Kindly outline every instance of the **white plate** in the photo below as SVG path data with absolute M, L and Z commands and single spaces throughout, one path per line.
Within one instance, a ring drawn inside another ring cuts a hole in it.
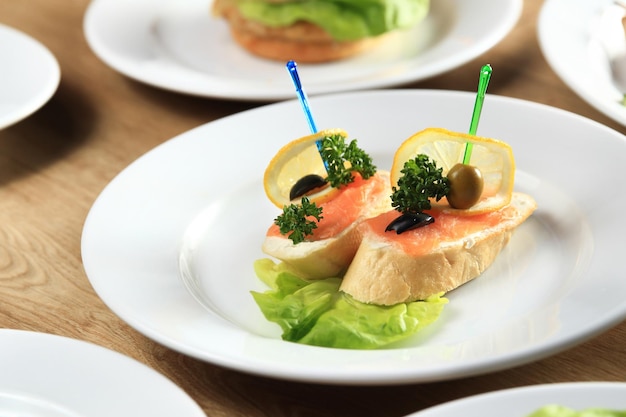
M 549 64 L 564 83 L 589 104 L 610 118 L 626 126 L 626 107 L 619 103 L 623 96 L 612 81 L 607 56 L 595 33 L 602 11 L 615 2 L 612 0 L 547 0 L 542 7 L 538 23 L 538 33 L 541 49 Z
M 603 408 L 617 410 L 626 410 L 626 383 L 610 382 L 577 382 L 539 385 L 496 391 L 450 402 L 415 413 L 406 417 L 456 417 L 460 416 L 469 417 L 526 417 L 531 413 L 544 406 L 555 404 L 571 408 L 579 411 L 588 408 Z
M 29 36 L 13 28 L 0 24 L 0 57 L 2 57 L 2 67 L 0 79 L 0 129 L 20 121 L 34 112 L 47 102 L 57 89 L 60 79 L 60 68 L 55 58 L 45 46 Z
M 282 342 L 277 326 L 264 319 L 248 291 L 265 289 L 252 271 L 252 261 L 263 256 L 260 248 L 266 229 L 279 211 L 265 198 L 261 178 L 267 163 L 281 145 L 308 132 L 298 101 L 289 101 L 255 109 L 196 128 L 150 151 L 118 175 L 96 200 L 83 227 L 82 250 L 84 265 L 93 287 L 110 308 L 139 331 L 173 349 L 210 362 L 248 372 L 282 378 L 333 383 L 375 384 L 441 380 L 488 372 L 517 365 L 551 355 L 597 334 L 626 318 L 625 264 L 621 262 L 626 194 L 614 192 L 623 189 L 626 177 L 618 174 L 626 164 L 626 142 L 620 133 L 570 113 L 524 101 L 488 95 L 478 134 L 505 139 L 514 147 L 518 169 L 516 187 L 535 196 L 539 207 L 484 276 L 452 292 L 440 320 L 415 339 L 397 348 L 374 351 L 337 350 Z M 436 91 L 396 90 L 313 97 L 311 107 L 319 128 L 343 127 L 371 154 L 379 167 L 389 169 L 393 153 L 403 140 L 425 127 L 438 126 L 460 131 L 468 129 L 475 97 L 472 93 Z
M 156 416 L 168 417 L 175 416 L 204 417 L 204 413 L 192 399 L 170 380 L 148 367 L 130 358 L 96 345 L 64 337 L 47 334 L 16 330 L 0 329 L 0 416 L 56 417 L 119 417 Z
M 172 0 L 94 0 L 87 11 L 84 23 L 86 37 L 92 49 L 103 61 L 116 70 L 136 80 L 155 86 L 183 93 L 218 98 L 252 100 L 277 100 L 295 97 L 295 91 L 284 64 L 253 57 L 236 46 L 230 37 L 226 23 L 209 15 L 211 0 L 187 0 L 183 2 Z M 500 41 L 512 29 L 520 14 L 523 2 L 519 0 L 438 0 L 432 2 L 432 11 L 428 18 L 414 30 L 399 34 L 395 46 L 382 46 L 358 57 L 339 62 L 320 65 L 299 65 L 299 71 L 308 95 L 387 86 L 420 80 L 455 68 L 482 54 Z

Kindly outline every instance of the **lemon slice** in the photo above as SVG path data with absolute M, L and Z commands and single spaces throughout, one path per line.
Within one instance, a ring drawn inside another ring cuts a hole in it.
M 439 128 L 428 128 L 411 136 L 399 147 L 395 154 L 390 174 L 392 186 L 397 186 L 405 161 L 412 159 L 419 154 L 427 154 L 443 171 L 444 177 L 452 167 L 458 163 L 462 163 L 467 141 L 473 144 L 470 164 L 480 169 L 484 180 L 484 187 L 479 201 L 467 210 L 452 209 L 444 198 L 438 202 L 432 201 L 433 207 L 438 207 L 461 214 L 478 214 L 496 210 L 505 206 L 510 202 L 514 184 L 515 164 L 512 149 L 507 143 L 494 139 L 454 132 Z
M 327 136 L 340 135 L 347 139 L 347 133 L 340 129 L 329 129 L 320 131 L 314 134 L 297 139 L 289 143 L 279 150 L 267 166 L 264 176 L 264 189 L 271 202 L 280 208 L 293 202 L 290 197 L 291 190 L 297 181 L 308 175 L 316 175 L 326 178 L 326 170 L 316 144 L 317 141 Z M 307 193 L 308 200 L 320 204 L 332 198 L 339 190 L 329 186 L 312 193 Z

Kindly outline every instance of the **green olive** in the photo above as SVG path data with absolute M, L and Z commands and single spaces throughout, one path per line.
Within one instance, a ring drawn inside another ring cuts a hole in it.
M 450 169 L 447 175 L 450 189 L 447 195 L 447 199 L 451 207 L 458 209 L 468 209 L 478 202 L 481 196 L 483 190 L 484 184 L 482 173 L 477 167 L 466 164 L 458 163 Z

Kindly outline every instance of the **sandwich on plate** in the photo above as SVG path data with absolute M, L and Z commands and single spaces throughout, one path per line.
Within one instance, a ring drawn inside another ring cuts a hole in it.
M 514 190 L 515 163 L 511 147 L 503 141 L 430 127 L 413 135 L 397 149 L 390 171 L 377 171 L 368 155 L 356 145 L 356 141 L 347 142 L 347 134 L 340 130 L 329 130 L 291 142 L 278 152 L 267 168 L 264 179 L 265 193 L 282 211 L 266 234 L 263 251 L 281 263 L 266 259 L 255 262 L 255 273 L 272 289 L 264 293 L 252 292 L 266 319 L 279 323 L 285 340 L 321 346 L 347 348 L 376 348 L 406 339 L 438 318 L 448 300 L 443 295 L 480 276 L 495 261 L 515 231 L 536 210 L 536 202 L 530 195 Z
M 429 0 L 214 0 L 212 7 L 212 15 L 226 19 L 229 26 L 232 37 L 241 47 L 255 55 L 265 58 L 282 61 L 294 60 L 300 62 L 326 62 L 350 57 L 365 51 L 388 38 L 391 33 L 416 26 L 427 16 L 429 9 Z

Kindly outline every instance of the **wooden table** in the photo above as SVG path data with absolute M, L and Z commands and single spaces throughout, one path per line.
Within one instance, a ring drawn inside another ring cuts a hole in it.
M 252 103 L 214 100 L 180 95 L 136 83 L 109 68 L 94 55 L 84 39 L 82 22 L 88 0 L 0 0 L 0 22 L 14 27 L 42 41 L 60 61 L 63 81 L 51 101 L 30 117 L 0 132 L 0 327 L 52 333 L 92 342 L 135 358 L 169 377 L 196 400 L 208 416 L 402 416 L 438 403 L 500 388 L 564 381 L 624 380 L 626 359 L 626 322 L 583 344 L 550 358 L 506 371 L 446 382 L 382 387 L 323 386 L 261 378 L 207 364 L 165 348 L 136 332 L 109 310 L 95 294 L 82 268 L 80 248 L 81 232 L 88 210 L 105 185 L 133 160 L 163 142 L 198 125 L 259 105 Z M 540 52 L 536 32 L 536 23 L 542 0 L 525 0 L 522 19 L 504 41 L 484 55 L 454 71 L 407 87 L 476 91 L 476 68 L 489 61 L 498 71 L 489 88 L 490 93 L 540 102 L 575 112 L 626 133 L 626 128 L 608 119 L 580 99 L 552 72 Z

